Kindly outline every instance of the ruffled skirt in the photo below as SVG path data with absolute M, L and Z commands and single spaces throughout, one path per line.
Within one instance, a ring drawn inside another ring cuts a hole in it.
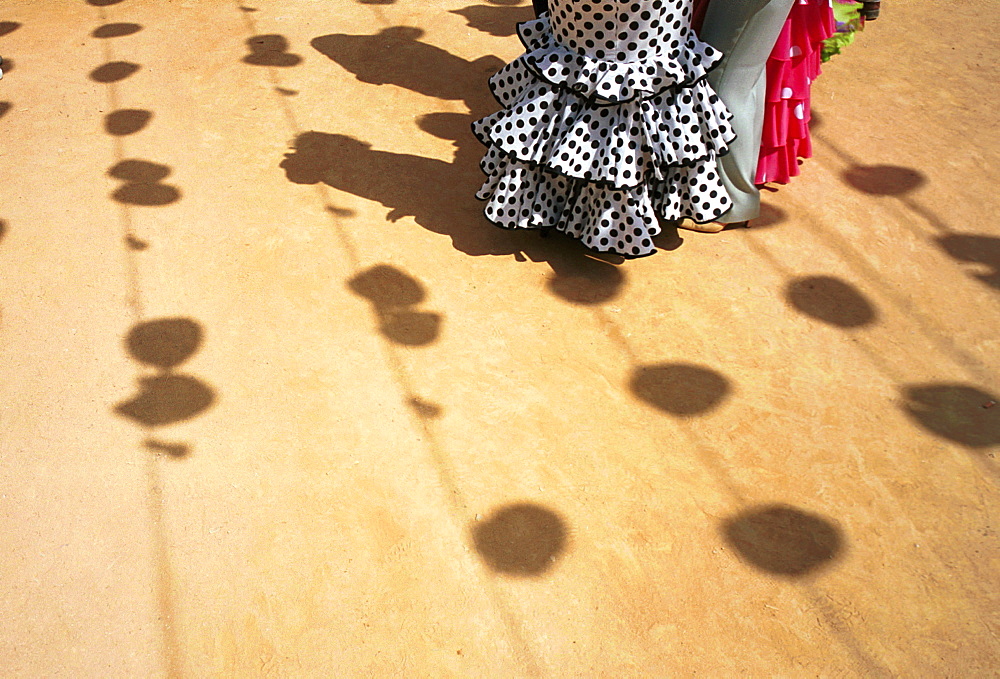
M 718 218 L 731 204 L 720 180 L 717 161 L 735 136 L 728 122 L 731 116 L 704 78 L 722 55 L 685 30 L 672 51 L 638 61 L 619 61 L 593 58 L 568 49 L 554 38 L 547 16 L 518 25 L 518 33 L 527 51 L 493 76 L 488 84 L 503 109 L 473 123 L 473 133 L 488 148 L 480 165 L 487 178 L 476 197 L 486 202 L 484 212 L 490 221 L 503 228 L 554 229 L 573 236 L 596 251 L 639 257 L 656 252 L 651 239 L 660 232 L 660 221 L 687 218 L 704 223 Z
M 767 62 L 767 92 L 760 154 L 755 182 L 761 184 L 772 182 L 787 184 L 791 177 L 800 175 L 799 160 L 811 157 L 812 151 L 809 124 L 811 117 L 810 94 L 812 84 L 821 72 L 821 59 L 823 44 L 836 30 L 830 0 L 796 0 Z

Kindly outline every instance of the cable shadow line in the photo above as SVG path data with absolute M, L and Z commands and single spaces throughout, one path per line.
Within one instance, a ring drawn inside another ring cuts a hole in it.
M 945 222 L 933 212 L 908 196 L 898 196 L 897 198 L 903 205 L 922 218 L 929 224 L 944 235 L 951 235 L 958 232 Z
M 329 188 L 320 181 L 316 186 L 320 202 L 326 210 L 334 231 L 341 245 L 347 256 L 351 269 L 358 271 L 361 267 L 361 263 L 358 248 L 340 218 L 328 208 L 331 204 Z M 303 132 L 288 97 L 280 93 L 285 89 L 281 78 L 276 67 L 268 65 L 264 67 L 268 75 L 268 79 L 272 88 L 272 95 L 278 98 L 286 123 L 294 138 L 298 138 Z M 259 27 L 250 12 L 243 10 L 240 0 L 235 0 L 236 9 L 242 16 L 245 30 L 251 37 L 259 34 Z
M 454 468 L 432 425 L 412 404 L 420 401 L 399 350 L 380 334 L 379 339 L 386 362 L 410 414 L 412 426 L 423 435 L 426 447 L 447 497 L 446 503 L 457 535 L 464 535 L 468 516 L 468 501 L 458 485 Z M 482 571 L 477 560 L 477 570 L 482 586 L 488 593 L 510 638 L 511 646 L 529 677 L 544 677 L 539 661 L 522 631 L 522 624 L 513 611 L 513 606 L 497 584 Z M 353 239 L 336 214 L 330 210 L 330 189 L 321 182 L 317 182 L 317 196 L 329 215 L 351 268 L 359 272 L 362 266 L 360 253 Z M 282 88 L 281 78 L 274 67 L 268 65 L 269 78 L 277 96 L 281 96 L 287 124 L 296 138 L 303 133 L 288 99 L 279 93 Z M 257 23 L 249 13 L 242 10 L 239 0 L 235 0 L 236 9 L 243 14 L 245 29 L 253 36 L 259 33 Z M 379 7 L 372 5 L 372 10 L 384 24 L 389 25 Z
M 300 127 L 287 97 L 279 93 L 283 89 L 281 80 L 274 65 L 263 65 L 273 90 L 271 91 L 279 94 L 279 98 L 282 104 L 281 108 L 288 124 L 296 136 L 300 133 Z M 237 10 L 241 13 L 245 27 L 251 37 L 259 35 L 257 23 L 253 18 L 250 12 L 242 10 L 240 0 L 235 0 Z
M 179 679 L 184 676 L 181 650 L 176 621 L 176 603 L 173 598 L 174 578 L 168 539 L 165 528 L 165 501 L 163 495 L 161 461 L 159 456 L 146 455 L 146 483 L 147 514 L 151 536 L 157 608 L 159 612 L 163 663 L 166 676 L 170 679 Z M 118 218 L 122 239 L 127 292 L 126 307 L 133 326 L 142 322 L 146 312 L 142 288 L 141 273 L 136 249 L 131 244 L 142 242 L 136 235 L 132 207 L 122 202 L 118 202 Z M 110 111 L 119 110 L 120 98 L 117 82 L 107 82 L 105 86 Z M 121 137 L 113 136 L 113 154 L 116 165 L 125 159 L 125 144 Z M 102 53 L 106 64 L 115 61 L 115 53 L 110 41 L 102 41 Z M 102 26 L 109 20 L 104 6 L 98 6 L 98 15 Z M 149 439 L 153 429 L 145 425 L 140 425 L 145 439 Z
M 410 417 L 414 427 L 423 434 L 426 448 L 436 468 L 438 477 L 446 493 L 449 510 L 452 516 L 453 526 L 459 534 L 464 533 L 464 523 L 469 515 L 469 502 L 456 480 L 458 476 L 431 421 L 413 407 L 408 407 Z M 488 577 L 477 568 L 482 586 L 488 593 L 512 642 L 511 646 L 520 664 L 526 671 L 526 675 L 533 678 L 545 676 L 537 657 L 523 632 L 523 623 L 514 612 L 511 603 L 494 579 Z M 399 350 L 381 335 L 379 341 L 383 349 L 387 363 L 408 405 L 420 400 L 414 388 Z
M 368 7 L 374 15 L 377 20 L 383 27 L 387 27 L 391 25 L 391 23 L 382 7 L 377 4 L 367 3 L 362 3 Z

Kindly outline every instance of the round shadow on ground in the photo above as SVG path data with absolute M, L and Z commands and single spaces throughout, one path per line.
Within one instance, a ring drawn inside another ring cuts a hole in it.
M 244 57 L 243 62 L 254 65 L 280 67 L 289 67 L 298 65 L 303 59 L 299 56 L 287 52 L 289 45 L 288 41 L 284 36 L 275 34 L 253 36 L 245 41 L 252 54 Z
M 138 361 L 166 370 L 180 364 L 194 354 L 201 345 L 203 335 L 200 324 L 188 318 L 166 318 L 142 323 L 132 328 L 127 337 L 126 342 L 129 353 Z
M 746 562 L 769 573 L 787 577 L 800 577 L 810 574 L 827 565 L 840 555 L 843 549 L 843 539 L 840 530 L 828 520 L 820 516 L 786 505 L 777 504 L 752 508 L 723 522 L 722 531 L 726 540 Z
M 0 220 L 0 241 L 2 241 L 6 235 L 8 229 L 6 220 Z
M 966 384 L 926 384 L 910 386 L 904 390 L 905 410 L 910 417 L 922 427 L 938 436 L 970 448 L 984 448 L 1000 445 L 1000 397 Z
M 127 183 L 112 193 L 114 199 L 125 204 L 140 206 L 163 206 L 177 201 L 181 194 L 177 188 L 159 182 L 170 174 L 171 170 L 168 166 L 148 161 L 136 159 L 128 159 L 118 163 L 109 170 L 108 175 Z
M 2 101 L 0 104 L 0 117 L 2 117 L 11 109 L 12 105 L 10 102 Z
M 690 364 L 677 363 L 646 366 L 638 367 L 633 373 L 630 384 L 633 393 L 646 402 L 671 415 L 688 416 L 704 414 L 718 406 L 730 391 L 730 382 L 719 373 L 706 367 Z
M 626 278 L 621 268 L 603 260 L 587 256 L 578 256 L 570 258 L 551 258 L 547 261 L 554 271 L 547 281 L 547 287 L 555 295 L 569 302 L 582 305 L 597 305 L 611 300 L 618 296 Z
M 425 346 L 435 341 L 440 333 L 442 318 L 440 314 L 412 309 L 426 298 L 425 288 L 417 279 L 394 267 L 387 265 L 376 265 L 360 273 L 348 281 L 348 286 L 352 291 L 370 302 L 379 321 L 379 331 L 389 340 L 405 346 Z
M 832 325 L 843 328 L 858 328 L 873 323 L 877 317 L 877 311 L 864 295 L 852 285 L 838 278 L 829 276 L 812 276 L 793 280 L 786 286 L 786 296 L 789 303 L 803 314 Z
M 428 345 L 434 342 L 439 336 L 442 323 L 442 315 L 432 312 L 427 312 L 408 310 L 394 310 L 384 311 L 376 309 L 380 319 L 379 329 L 386 338 L 398 344 L 415 347 Z
M 90 78 L 95 81 L 101 83 L 108 84 L 124 80 L 140 70 L 141 66 L 135 63 L 120 61 L 109 62 L 93 70 L 90 74 Z
M 142 26 L 134 23 L 112 23 L 100 26 L 92 32 L 92 36 L 96 38 L 104 39 L 129 36 L 142 30 Z
M 489 568 L 499 573 L 519 577 L 536 577 L 545 573 L 565 550 L 567 542 L 567 532 L 565 524 L 559 516 L 545 507 L 531 503 L 516 503 L 498 509 L 488 517 L 474 525 L 471 529 L 473 544 Z
M 215 400 L 212 390 L 199 380 L 190 376 L 168 373 L 139 379 L 141 390 L 137 396 L 116 406 L 115 412 L 148 427 L 163 426 L 189 419 L 209 408 Z
M 389 265 L 376 265 L 357 275 L 348 282 L 349 288 L 356 294 L 367 299 L 376 307 L 388 309 L 411 306 L 421 303 L 426 296 L 423 286 L 419 281 L 397 268 Z
M 847 183 L 857 190 L 871 195 L 898 196 L 911 192 L 926 182 L 925 176 L 919 171 L 909 168 L 891 165 L 878 165 L 872 166 L 854 165 L 843 172 L 842 176 Z
M 154 115 L 151 111 L 139 109 L 119 109 L 106 115 L 104 123 L 105 131 L 109 134 L 116 136 L 125 136 L 133 134 L 144 129 Z

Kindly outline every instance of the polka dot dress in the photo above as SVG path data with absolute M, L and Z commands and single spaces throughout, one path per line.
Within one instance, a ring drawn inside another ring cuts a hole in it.
M 487 178 L 476 197 L 486 201 L 485 214 L 494 224 L 506 228 L 553 228 L 577 238 L 594 250 L 638 258 L 656 252 L 651 239 L 660 231 L 659 221 L 688 217 L 700 222 L 713 221 L 731 206 L 720 179 L 716 161 L 735 136 L 729 124 L 730 114 L 706 82 L 705 75 L 722 58 L 720 53 L 697 39 L 690 27 L 692 0 L 617 0 L 613 1 L 549 0 L 550 13 L 517 26 L 526 52 L 490 78 L 490 87 L 503 109 L 472 124 L 474 133 L 488 149 L 480 165 Z

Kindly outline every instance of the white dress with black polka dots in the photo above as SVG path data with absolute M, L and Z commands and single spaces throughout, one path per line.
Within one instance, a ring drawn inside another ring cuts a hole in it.
M 550 13 L 517 26 L 527 52 L 490 78 L 490 87 L 503 109 L 472 124 L 474 133 L 488 148 L 480 166 L 488 177 L 476 197 L 486 201 L 485 214 L 496 225 L 507 228 L 557 229 L 577 238 L 594 250 L 638 257 L 656 252 L 651 238 L 660 232 L 659 221 L 688 217 L 702 223 L 714 220 L 731 205 L 720 179 L 716 161 L 735 136 L 728 122 L 731 116 L 704 78 L 722 54 L 698 39 L 690 28 L 692 0 L 550 0 Z

